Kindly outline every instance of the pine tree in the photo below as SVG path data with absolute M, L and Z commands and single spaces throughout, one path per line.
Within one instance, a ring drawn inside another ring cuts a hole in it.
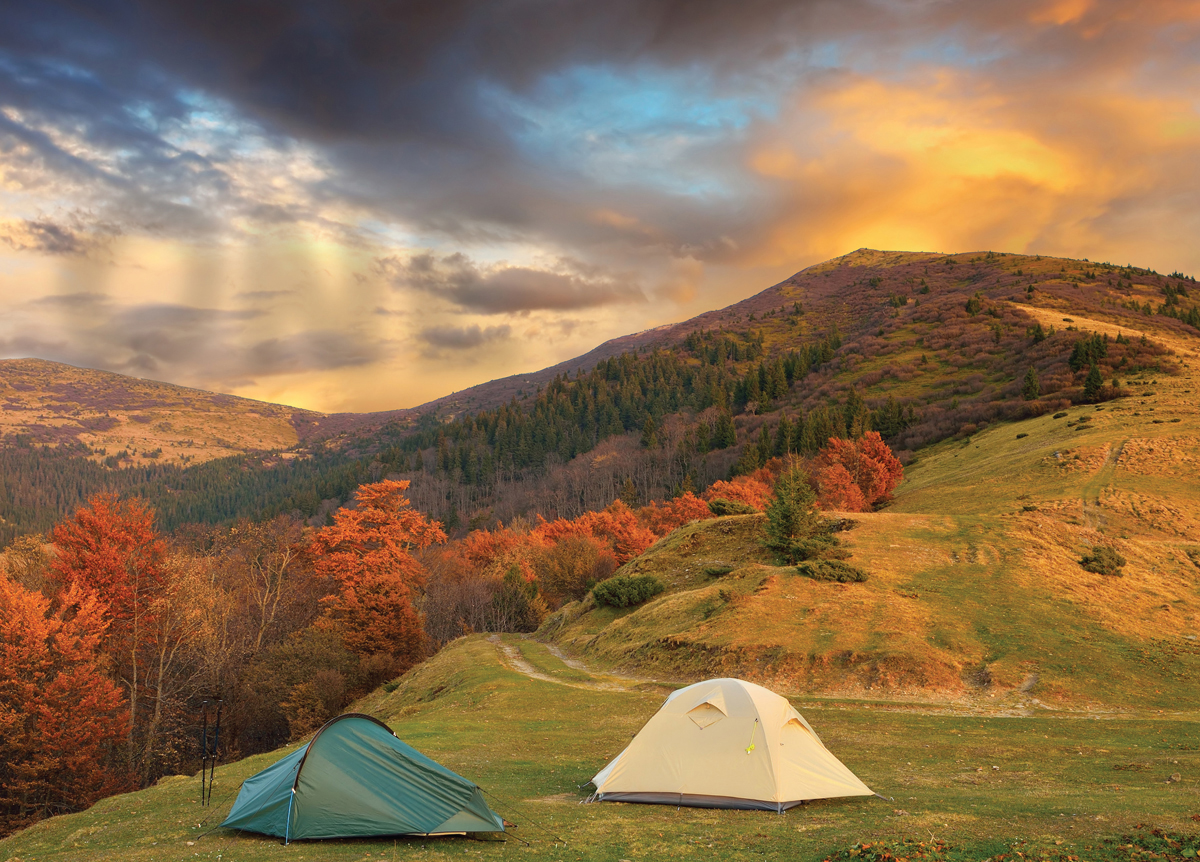
M 799 461 L 793 461 L 776 482 L 773 494 L 767 508 L 766 538 L 762 544 L 787 562 L 794 563 L 806 558 L 810 552 L 809 544 L 822 530 L 821 519 L 816 507 L 816 498 L 806 471 Z
M 641 441 L 641 445 L 646 448 L 654 448 L 658 446 L 657 429 L 653 417 L 648 417 L 643 426 Z
M 1097 365 L 1092 364 L 1084 383 L 1084 398 L 1089 401 L 1094 401 L 1098 400 L 1103 384 L 1103 380 L 1102 375 Z
M 726 411 L 722 411 L 719 415 L 717 420 L 715 433 L 714 448 L 727 448 L 736 444 L 736 429 L 731 414 Z
M 1024 380 L 1022 388 L 1022 397 L 1026 400 L 1033 400 L 1039 397 L 1040 393 L 1040 382 L 1035 368 L 1030 366 Z

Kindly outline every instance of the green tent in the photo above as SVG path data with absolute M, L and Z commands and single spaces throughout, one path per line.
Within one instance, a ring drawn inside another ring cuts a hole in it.
M 345 714 L 326 723 L 305 746 L 245 781 L 223 826 L 281 837 L 285 840 L 390 835 L 504 831 L 504 821 L 487 806 L 479 787 L 404 744 L 384 723 L 364 714 Z

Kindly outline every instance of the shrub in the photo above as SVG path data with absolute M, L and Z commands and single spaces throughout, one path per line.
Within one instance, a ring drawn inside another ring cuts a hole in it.
M 713 577 L 717 577 L 726 575 L 732 572 L 736 568 L 732 565 L 723 563 L 714 563 L 703 566 L 702 571 L 706 576 Z
M 653 575 L 641 575 L 639 576 L 618 576 L 601 582 L 592 589 L 592 594 L 598 604 L 619 608 L 633 607 L 664 591 L 664 585 Z
M 1020 433 L 1016 435 L 1016 439 L 1022 439 L 1027 437 L 1029 435 L 1026 433 Z
M 714 516 L 721 516 L 751 514 L 757 513 L 759 510 L 749 504 L 739 501 L 722 498 L 718 498 L 708 501 L 708 507 Z
M 1056 412 L 1052 417 L 1053 419 L 1057 419 L 1065 417 L 1068 415 L 1067 412 Z
M 798 574 L 819 581 L 830 581 L 842 583 L 851 583 L 866 582 L 868 573 L 859 568 L 839 560 L 825 560 L 817 560 L 801 563 L 796 570 Z
M 1096 546 L 1090 555 L 1085 555 L 1080 561 L 1081 566 L 1088 571 L 1104 575 L 1117 576 L 1123 576 L 1122 568 L 1128 561 L 1110 546 Z

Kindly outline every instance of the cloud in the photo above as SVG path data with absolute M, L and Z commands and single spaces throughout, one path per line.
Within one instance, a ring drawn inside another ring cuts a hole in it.
M 78 226 L 59 223 L 47 218 L 0 221 L 0 240 L 18 251 L 32 251 L 55 256 L 76 257 L 86 255 L 103 245 L 110 238 L 112 231 L 108 231 L 108 236 L 87 233 Z
M 637 285 L 618 276 L 574 261 L 560 259 L 556 270 L 502 264 L 483 269 L 461 252 L 439 257 L 431 253 L 419 253 L 404 259 L 392 256 L 378 259 L 375 268 L 393 285 L 440 296 L 465 309 L 488 314 L 520 312 L 534 310 L 566 310 L 645 301 L 645 296 Z
M 474 349 L 489 343 L 510 338 L 512 328 L 507 324 L 482 328 L 476 324 L 461 327 L 449 326 L 436 326 L 424 328 L 417 333 L 417 338 L 434 348 L 458 351 Z
M 386 345 L 378 341 L 366 341 L 346 333 L 327 330 L 300 332 L 283 338 L 273 338 L 253 344 L 245 353 L 245 362 L 238 364 L 247 374 L 258 375 L 294 374 L 308 371 L 363 367 L 380 359 Z

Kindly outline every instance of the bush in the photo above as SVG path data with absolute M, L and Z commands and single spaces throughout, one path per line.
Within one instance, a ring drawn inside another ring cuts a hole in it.
M 813 560 L 799 565 L 796 570 L 798 574 L 820 581 L 832 581 L 842 583 L 858 583 L 867 581 L 867 573 L 861 569 L 839 560 Z
M 1090 555 L 1085 555 L 1080 561 L 1081 566 L 1087 571 L 1110 576 L 1123 576 L 1122 568 L 1128 561 L 1110 546 L 1096 546 Z
M 702 571 L 706 576 L 713 577 L 717 577 L 726 575 L 732 572 L 736 568 L 732 565 L 723 563 L 714 563 L 703 566 Z
M 709 510 L 716 516 L 722 516 L 752 514 L 757 513 L 759 510 L 749 504 L 739 501 L 722 498 L 717 498 L 712 500 L 708 501 Z
M 601 582 L 592 589 L 592 595 L 598 604 L 619 608 L 633 607 L 664 591 L 664 585 L 653 575 L 641 575 L 639 576 L 618 576 Z

